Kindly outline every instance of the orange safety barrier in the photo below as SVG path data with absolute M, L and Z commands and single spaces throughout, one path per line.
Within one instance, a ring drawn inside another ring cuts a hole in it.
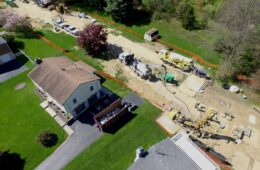
M 212 68 L 218 68 L 218 66 L 217 64 L 213 64 L 206 61 L 199 56 L 194 53 L 193 53 L 189 51 L 176 46 L 165 41 L 160 39 L 159 39 L 156 41 L 168 47 L 172 48 L 181 52 L 191 57 L 196 61 L 202 64 Z M 119 25 L 113 21 L 110 20 L 95 14 L 91 14 L 89 15 L 99 20 L 109 24 L 117 28 L 133 35 L 138 38 L 143 39 L 143 35 L 140 34 L 132 30 L 127 28 L 127 27 L 120 25 Z

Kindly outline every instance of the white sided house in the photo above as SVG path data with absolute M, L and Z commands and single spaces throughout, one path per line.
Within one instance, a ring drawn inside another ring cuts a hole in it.
M 16 58 L 15 57 L 15 56 L 11 49 L 9 47 L 6 41 L 1 37 L 0 38 L 0 65 L 4 64 Z
M 100 93 L 101 87 L 100 82 L 100 78 L 94 74 L 95 69 L 84 63 L 80 61 L 74 62 L 64 57 L 52 57 L 50 58 L 43 59 L 41 63 L 33 69 L 29 76 L 37 87 L 46 97 L 49 102 L 53 102 L 57 106 L 63 111 L 69 113 L 74 117 L 78 116 L 90 106 L 95 101 L 100 98 Z

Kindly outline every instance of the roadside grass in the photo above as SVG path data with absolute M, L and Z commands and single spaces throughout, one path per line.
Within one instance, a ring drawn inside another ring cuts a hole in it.
M 0 101 L 1 105 L 0 114 L 0 151 L 10 150 L 11 153 L 17 153 L 21 155 L 21 158 L 25 159 L 25 165 L 24 169 L 29 170 L 33 169 L 40 163 L 58 147 L 65 139 L 67 135 L 63 130 L 40 106 L 40 99 L 35 95 L 34 91 L 35 87 L 29 78 L 27 77 L 28 71 L 27 71 L 5 82 L 0 84 L 0 95 L 1 93 Z M 48 130 L 57 134 L 58 138 L 58 143 L 53 147 L 49 148 L 45 148 L 36 142 L 39 133 L 44 130 Z M 13 88 L 18 84 L 22 82 L 25 82 L 26 84 L 25 88 L 17 91 Z M 26 63 L 26 66 L 32 65 L 30 63 Z
M 144 104 L 137 109 L 134 113 L 135 117 L 129 122 L 120 129 L 114 134 L 105 134 L 77 157 L 69 164 L 65 168 L 66 170 L 83 169 L 114 170 L 126 169 L 133 163 L 135 156 L 135 151 L 138 147 L 142 146 L 146 149 L 165 138 L 166 138 L 166 135 L 160 127 L 156 124 L 155 119 L 161 111 L 147 101 L 145 100 Z M 127 95 L 131 91 L 109 80 L 105 80 L 102 86 L 104 86 L 112 91 L 122 97 Z

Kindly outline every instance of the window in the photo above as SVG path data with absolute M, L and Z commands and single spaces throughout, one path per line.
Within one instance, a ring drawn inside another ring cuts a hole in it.
M 77 99 L 75 97 L 73 100 L 74 105 L 75 104 L 77 103 Z
M 94 87 L 92 85 L 90 88 L 90 91 L 93 91 L 94 89 Z

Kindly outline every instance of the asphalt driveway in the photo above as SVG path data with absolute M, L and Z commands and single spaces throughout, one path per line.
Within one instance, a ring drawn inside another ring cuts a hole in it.
M 67 164 L 83 151 L 92 143 L 98 139 L 102 134 L 94 124 L 94 123 L 91 119 L 84 117 L 73 123 L 74 124 L 70 127 L 74 130 L 74 133 L 68 137 L 64 143 L 59 147 L 55 150 L 55 152 L 46 159 L 37 167 L 36 166 L 36 170 L 59 170 L 66 166 Z

